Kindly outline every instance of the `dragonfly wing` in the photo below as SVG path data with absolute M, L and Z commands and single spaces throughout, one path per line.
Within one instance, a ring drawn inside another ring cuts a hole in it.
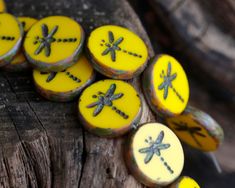
M 116 40 L 118 41 L 114 41 L 116 42 L 112 45 L 118 46 L 124 39 L 125 38 L 121 37 Z
M 124 94 L 123 93 L 119 93 L 119 94 L 112 95 L 110 98 L 111 101 L 114 100 L 121 98 Z
M 42 24 L 42 34 L 45 39 L 48 35 L 48 28 L 46 24 Z
M 170 144 L 162 144 L 157 147 L 161 150 L 162 150 L 166 149 L 170 147 Z
M 92 108 L 96 106 L 101 102 L 99 101 L 95 101 L 97 102 L 92 103 L 87 106 L 87 108 Z
M 164 89 L 165 85 L 166 85 L 164 81 L 163 83 L 161 83 L 158 87 L 159 91 L 160 90 Z
M 202 137 L 206 137 L 207 136 L 199 132 L 196 132 L 194 133 Z
M 116 60 L 116 53 L 114 49 L 113 48 L 110 52 L 111 54 L 111 58 L 114 63 Z
M 48 36 L 49 38 L 54 36 L 54 35 L 57 31 L 58 30 L 58 26 L 56 25 L 52 30 Z
M 144 160 L 144 161 L 146 165 L 149 161 L 150 163 L 150 161 L 152 158 L 154 154 L 154 152 L 148 152 Z
M 46 81 L 47 82 L 48 82 L 52 81 L 55 77 L 57 73 L 58 72 L 51 72 L 48 77 Z
M 45 56 L 48 57 L 50 56 L 51 52 L 51 45 L 47 42 L 45 42 Z
M 44 43 L 40 43 L 39 47 L 37 48 L 34 54 L 37 55 L 42 51 L 45 46 L 45 44 Z
M 148 147 L 144 148 L 139 149 L 139 152 L 142 153 L 147 153 L 151 151 L 152 150 Z
M 106 48 L 102 53 L 103 56 L 108 54 L 110 52 L 110 48 Z
M 161 131 L 158 136 L 156 140 L 157 145 L 158 144 L 161 143 L 164 137 L 164 133 L 165 132 Z
M 167 85 L 165 85 L 164 90 L 164 99 L 166 99 L 168 95 L 168 90 L 169 86 Z
M 114 93 L 116 89 L 116 84 L 111 84 L 111 85 L 105 95 L 105 97 L 109 97 L 107 98 L 111 97 Z
M 171 62 L 168 62 L 167 75 L 169 78 L 171 74 Z
M 104 107 L 104 105 L 103 104 L 99 104 L 95 110 L 94 109 L 93 115 L 96 116 L 101 112 Z
M 171 76 L 170 77 L 171 82 L 172 81 L 176 79 L 177 75 L 177 73 L 175 73 Z
M 114 37 L 113 32 L 109 31 L 108 33 L 109 37 L 109 43 L 113 43 L 114 41 Z

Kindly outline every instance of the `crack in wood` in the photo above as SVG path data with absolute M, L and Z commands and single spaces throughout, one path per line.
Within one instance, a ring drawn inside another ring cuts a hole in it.
M 85 131 L 82 127 L 82 137 L 83 143 L 82 141 L 83 145 L 82 158 L 81 165 L 82 163 L 81 171 L 78 183 L 78 188 L 82 187 L 81 186 L 81 183 L 82 179 L 85 166 L 87 155 L 85 137 Z

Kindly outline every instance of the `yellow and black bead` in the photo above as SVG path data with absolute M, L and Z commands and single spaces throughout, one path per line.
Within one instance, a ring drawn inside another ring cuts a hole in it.
M 176 59 L 168 55 L 163 54 L 155 57 L 145 71 L 143 75 L 142 85 L 145 96 L 150 106 L 154 112 L 165 117 L 166 116 L 174 116 L 178 115 L 183 112 L 187 105 L 189 97 L 189 87 L 187 77 L 182 67 Z
M 7 65 L 2 68 L 6 71 L 15 72 L 27 70 L 30 68 L 29 64 L 26 59 L 21 46 L 21 48 L 15 57 L 11 60 L 10 64 Z M 31 26 L 37 22 L 37 19 L 36 19 L 29 17 L 18 17 L 18 19 L 21 23 L 23 27 L 24 31 L 24 33 L 28 33 L 27 32 L 31 27 Z
M 147 63 L 148 59 L 148 51 L 147 47 L 143 41 L 139 36 L 127 29 L 119 26 L 111 25 L 105 25 L 107 26 L 102 26 L 92 31 L 88 39 L 88 43 L 87 45 L 89 54 L 95 69 L 102 74 L 108 77 L 116 79 L 130 79 L 140 74 L 144 69 Z
M 129 137 L 127 141 L 124 146 L 124 152 L 126 164 L 130 170 L 132 174 L 137 180 L 150 187 L 165 186 L 170 184 L 178 178 L 183 168 L 184 162 L 184 156 L 183 149 L 179 140 L 175 134 L 166 126 L 162 124 L 158 123 L 147 123 L 138 127 Z
M 130 130 L 137 125 L 141 117 L 142 113 L 142 103 L 137 91 L 130 84 L 123 81 L 117 80 L 102 80 L 93 84 L 84 90 L 80 97 L 78 105 L 79 117 L 83 124 L 86 129 L 91 132 L 99 136 L 108 137 L 114 137 L 119 136 L 124 134 Z
M 77 22 L 72 19 L 68 17 L 62 16 L 51 16 L 42 19 L 32 26 L 28 32 L 25 39 L 24 44 L 25 53 L 27 58 L 32 65 L 38 69 L 42 71 L 61 71 L 71 66 L 76 63 L 82 51 L 83 44 L 85 39 L 84 32 L 81 26 Z
M 23 37 L 23 28 L 18 19 L 13 16 L 13 15 L 6 13 L 1 13 L 0 16 L 0 47 L 1 45 L 0 52 L 0 67 L 10 63 L 14 56 L 16 55 L 20 48 L 22 39 Z
M 207 152 L 216 150 L 221 144 L 223 142 L 224 136 L 223 130 L 217 122 L 210 116 L 204 112 L 193 107 L 190 106 L 186 108 L 186 109 L 181 115 L 174 117 L 166 118 L 166 122 L 170 129 L 171 128 L 180 139 L 189 145 L 193 147 L 202 151 L 206 151 Z

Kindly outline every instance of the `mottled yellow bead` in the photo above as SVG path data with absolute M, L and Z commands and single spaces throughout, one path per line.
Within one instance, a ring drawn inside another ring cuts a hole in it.
M 7 13 L 1 13 L 0 16 L 0 47 L 1 45 L 0 52 L 0 66 L 5 66 L 3 65 L 9 64 L 12 59 L 17 53 L 19 50 L 21 43 L 23 35 L 23 29 L 21 25 L 17 19 L 14 16 Z
M 9 64 L 3 67 L 4 70 L 9 71 L 15 72 L 16 71 L 21 71 L 29 69 L 30 66 L 29 65 L 26 59 L 22 50 L 21 48 L 20 50 L 17 54 L 12 60 Z M 24 31 L 24 35 L 31 27 L 31 26 L 37 22 L 37 19 L 36 19 L 29 17 L 18 17 L 18 19 L 21 23 L 23 27 Z
M 130 136 L 128 140 L 125 144 L 125 155 L 126 163 L 134 177 L 139 181 L 148 186 L 152 187 L 163 186 L 168 185 L 177 179 L 180 175 L 183 168 L 184 162 L 184 155 L 182 147 L 180 142 L 176 135 L 166 126 L 162 124 L 158 123 L 146 123 L 141 126 Z
M 137 35 L 131 31 L 125 28 L 119 26 L 111 25 L 107 25 L 99 27 L 92 31 L 88 39 L 88 43 L 87 45 L 89 53 L 93 63 L 96 70 L 105 75 L 111 78 L 122 79 L 129 79 L 141 73 L 145 67 L 148 60 L 148 51 L 147 47 L 141 38 Z
M 65 69 L 76 63 L 78 58 L 81 53 L 84 41 L 84 32 L 81 26 L 77 22 L 72 19 L 68 17 L 62 16 L 51 16 L 42 19 L 32 26 L 28 32 L 25 39 L 24 44 L 25 53 L 30 63 L 38 69 L 46 71 L 60 71 Z
M 123 81 L 117 80 L 102 80 L 93 84 L 84 90 L 80 97 L 78 105 L 79 117 L 83 124 L 86 129 L 91 132 L 99 136 L 112 137 L 119 136 L 127 132 L 134 126 L 136 126 L 141 116 L 142 112 L 141 100 L 137 92 L 132 85 Z
M 143 86 L 145 95 L 147 100 L 154 112 L 163 116 L 172 116 L 179 115 L 186 107 L 188 102 L 189 96 L 189 86 L 188 82 L 187 77 L 182 67 L 178 61 L 174 58 L 168 55 L 163 54 L 154 58 L 144 73 L 143 80 Z
M 168 125 L 182 141 L 195 148 L 204 151 L 213 151 L 217 149 L 222 142 L 224 137 L 223 129 L 220 126 L 213 118 L 204 112 L 201 111 L 193 107 L 189 106 L 181 115 L 175 117 L 167 118 L 166 121 Z

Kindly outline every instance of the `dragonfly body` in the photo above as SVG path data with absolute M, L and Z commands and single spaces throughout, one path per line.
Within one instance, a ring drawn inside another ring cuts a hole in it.
M 115 112 L 122 116 L 125 120 L 126 119 L 128 118 L 128 115 L 127 115 L 116 107 L 114 106 L 113 105 L 113 101 L 118 99 L 122 98 L 124 94 L 122 93 L 115 94 L 116 86 L 116 84 L 112 84 L 108 90 L 105 94 L 101 92 L 98 92 L 98 97 L 97 95 L 93 95 L 94 98 L 98 98 L 98 101 L 95 102 L 88 105 L 87 108 L 91 108 L 96 107 L 94 111 L 93 112 L 93 116 L 97 116 L 102 111 L 105 106 L 112 107 L 112 110 L 115 110 Z

